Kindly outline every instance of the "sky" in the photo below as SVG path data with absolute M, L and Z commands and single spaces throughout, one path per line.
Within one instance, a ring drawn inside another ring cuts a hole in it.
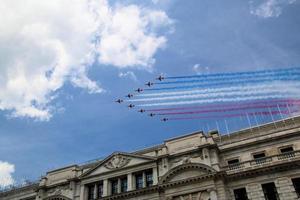
M 197 120 L 163 123 L 157 119 L 153 119 L 129 109 L 123 104 L 119 105 L 114 102 L 116 98 L 123 97 L 138 87 L 143 87 L 146 81 L 153 80 L 160 74 L 168 76 L 247 71 L 299 67 L 300 63 L 300 14 L 300 2 L 296 0 L 247 0 L 243 1 L 193 0 L 186 1 L 174 0 L 147 0 L 143 1 L 133 0 L 55 0 L 49 1 L 29 0 L 25 2 L 16 0 L 1 0 L 0 6 L 0 187 L 29 180 L 36 180 L 50 170 L 73 164 L 79 164 L 91 160 L 105 157 L 115 151 L 132 151 L 162 143 L 165 139 L 199 130 L 207 131 L 216 127 L 214 122 Z M 248 127 L 247 123 L 238 125 L 228 118 L 229 132 Z

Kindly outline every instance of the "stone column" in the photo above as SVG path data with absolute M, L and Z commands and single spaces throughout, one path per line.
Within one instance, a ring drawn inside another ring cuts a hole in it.
M 280 178 L 278 178 L 275 182 L 275 183 L 280 199 L 291 200 L 297 199 L 298 198 L 294 187 L 292 182 L 290 178 L 284 177 Z
M 122 179 L 118 178 L 118 193 L 121 193 L 121 180 Z
M 153 170 L 153 176 L 152 174 L 153 178 L 153 185 L 157 185 L 158 183 L 158 174 L 157 167 L 154 167 Z
M 88 198 L 88 194 L 87 189 L 85 186 L 86 185 L 81 185 L 80 190 L 80 200 L 86 200 Z
M 106 178 L 104 181 L 103 179 L 103 197 L 108 196 L 109 192 L 108 181 Z
M 97 184 L 95 184 L 94 187 L 94 199 L 97 199 Z
M 249 199 L 250 200 L 265 200 L 263 192 L 261 185 L 256 183 L 253 183 L 246 186 L 247 195 Z
M 133 177 L 132 173 L 128 173 L 130 174 L 127 174 L 127 185 L 128 183 L 127 190 L 129 191 L 133 190 Z

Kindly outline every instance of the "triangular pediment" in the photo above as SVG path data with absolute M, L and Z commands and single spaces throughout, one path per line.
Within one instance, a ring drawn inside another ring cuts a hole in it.
M 156 159 L 156 158 L 148 156 L 132 154 L 131 153 L 115 152 L 103 160 L 98 164 L 80 176 L 82 177 L 93 176 L 95 175 L 104 173 L 123 168 L 125 168 L 140 164 L 149 162 L 157 160 Z

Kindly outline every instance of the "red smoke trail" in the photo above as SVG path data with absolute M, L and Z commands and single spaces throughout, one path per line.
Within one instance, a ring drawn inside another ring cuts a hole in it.
M 204 110 L 200 110 L 184 112 L 171 112 L 161 113 L 157 113 L 157 115 L 175 115 L 194 114 L 207 113 L 222 112 L 235 111 L 251 109 L 263 109 L 272 108 L 283 107 L 287 108 L 289 106 L 300 105 L 300 101 L 298 104 L 275 104 L 271 105 L 253 106 L 236 107 L 224 109 L 218 109 Z
M 220 118 L 229 118 L 245 116 L 264 115 L 268 115 L 285 114 L 289 114 L 294 113 L 299 111 L 297 110 L 295 110 L 290 112 L 287 110 L 283 110 L 285 111 L 273 111 L 269 112 L 265 111 L 261 112 L 241 113 L 233 114 L 221 115 L 207 116 L 191 117 L 173 118 L 168 118 L 168 120 L 186 120 L 203 119 Z
M 280 99 L 275 100 L 272 100 L 254 101 L 246 103 L 239 103 L 221 104 L 215 104 L 203 106 L 197 106 L 181 107 L 169 108 L 153 109 L 149 109 L 145 111 L 152 112 L 168 111 L 185 110 L 195 109 L 208 108 L 213 108 L 222 107 L 220 108 L 229 107 L 238 107 L 248 105 L 264 104 L 268 105 L 270 103 L 299 103 L 300 101 L 300 100 L 296 99 Z

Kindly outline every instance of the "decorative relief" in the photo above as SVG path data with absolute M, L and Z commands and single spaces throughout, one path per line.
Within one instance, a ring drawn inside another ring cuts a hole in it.
M 123 167 L 127 165 L 131 159 L 127 157 L 120 155 L 115 155 L 115 156 L 111 158 L 108 162 L 104 164 L 104 168 L 105 167 L 108 169 L 114 169 Z
M 59 186 L 55 188 L 49 189 L 47 192 L 49 196 L 52 195 L 61 195 L 63 190 L 64 191 L 65 191 L 69 189 L 69 186 L 67 185 L 65 186 Z
M 173 160 L 172 162 L 175 163 L 181 162 L 183 164 L 191 163 L 191 160 L 194 158 L 199 158 L 199 156 L 202 161 L 203 157 L 197 153 L 195 153 L 190 155 L 185 155 Z
M 210 199 L 210 197 L 208 193 L 209 192 L 203 191 L 201 192 L 192 193 L 190 194 L 180 195 L 172 198 L 172 200 L 206 200 Z

